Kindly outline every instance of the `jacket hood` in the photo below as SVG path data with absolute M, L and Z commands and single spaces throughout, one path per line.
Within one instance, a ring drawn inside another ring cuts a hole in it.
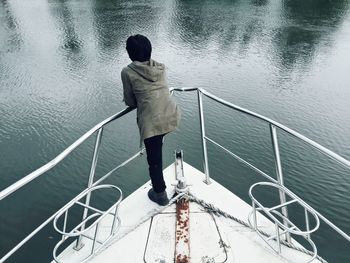
M 141 62 L 137 61 L 134 61 L 130 64 L 127 66 L 144 78 L 152 82 L 155 82 L 159 80 L 163 77 L 165 71 L 165 67 L 163 63 L 159 63 L 151 59 L 150 60 L 150 61 Z

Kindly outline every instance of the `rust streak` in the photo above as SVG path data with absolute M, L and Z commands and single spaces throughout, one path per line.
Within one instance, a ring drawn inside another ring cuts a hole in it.
M 175 255 L 175 263 L 190 263 L 190 256 L 189 223 L 189 201 L 185 199 L 181 199 L 177 201 L 176 212 L 176 235 L 175 242 L 176 240 Z

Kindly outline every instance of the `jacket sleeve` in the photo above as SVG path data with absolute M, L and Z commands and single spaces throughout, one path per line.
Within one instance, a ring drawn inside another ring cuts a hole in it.
M 123 100 L 127 106 L 133 107 L 137 107 L 137 104 L 135 96 L 132 90 L 131 84 L 129 79 L 125 71 L 123 69 L 121 72 L 121 77 L 123 85 Z

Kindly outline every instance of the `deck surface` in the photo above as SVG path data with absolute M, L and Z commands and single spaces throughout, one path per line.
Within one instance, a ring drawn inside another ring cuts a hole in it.
M 121 227 L 114 237 L 105 248 L 101 249 L 89 262 L 99 263 L 114 262 L 145 262 L 149 263 L 157 262 L 161 263 L 174 262 L 175 252 L 175 236 L 176 214 L 175 204 L 165 209 L 150 201 L 147 196 L 147 192 L 151 187 L 149 181 L 120 203 L 119 213 L 121 220 Z M 201 263 L 210 262 L 267 262 L 271 263 L 278 262 L 307 262 L 310 257 L 291 249 L 282 247 L 283 257 L 278 255 L 252 230 L 230 219 L 209 215 L 200 205 L 190 201 L 190 250 L 191 262 Z M 247 222 L 248 215 L 252 207 L 221 185 L 212 180 L 212 183 L 208 185 L 204 183 L 204 174 L 186 163 L 184 163 L 184 173 L 191 192 L 196 197 L 214 205 L 227 213 Z M 60 256 L 61 262 L 77 262 L 82 260 L 89 252 L 91 241 L 85 240 L 85 246 L 78 252 L 68 247 Z M 173 164 L 164 170 L 164 176 L 166 181 L 168 196 L 174 196 L 175 168 Z M 274 225 L 264 217 L 259 215 L 259 221 L 260 228 L 269 233 L 274 233 Z M 103 231 L 98 238 L 103 238 Z M 312 262 L 320 262 L 316 260 Z

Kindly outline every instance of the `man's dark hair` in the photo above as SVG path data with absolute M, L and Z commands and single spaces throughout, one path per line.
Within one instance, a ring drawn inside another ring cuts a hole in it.
M 152 48 L 151 43 L 148 38 L 142 35 L 138 34 L 128 37 L 128 38 L 126 42 L 126 49 L 128 53 L 129 57 L 132 61 L 137 61 L 142 62 L 150 60 L 151 56 Z

